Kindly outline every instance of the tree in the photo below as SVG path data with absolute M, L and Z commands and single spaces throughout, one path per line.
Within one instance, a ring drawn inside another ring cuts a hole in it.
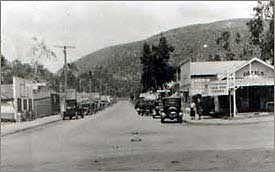
M 31 48 L 32 57 L 33 65 L 34 69 L 35 67 L 35 80 L 37 80 L 37 76 L 38 68 L 40 64 L 40 60 L 43 59 L 49 59 L 53 57 L 54 58 L 56 58 L 56 54 L 51 50 L 49 49 L 44 41 L 45 40 L 40 40 L 36 37 L 33 37 L 32 40 L 33 40 L 33 44 Z
M 221 47 L 220 48 L 219 51 L 221 51 L 222 55 L 218 54 L 215 55 L 215 59 L 216 58 L 220 60 L 233 60 L 234 56 L 231 51 L 230 44 L 231 35 L 229 31 L 224 31 L 226 32 L 222 32 L 221 36 L 216 39 L 216 44 Z
M 220 51 L 213 56 L 215 57 L 212 57 L 212 60 L 218 61 L 225 60 L 234 60 L 241 57 L 242 56 L 241 53 L 237 53 L 240 45 L 241 43 L 241 37 L 240 33 L 237 32 L 234 36 L 234 33 L 232 37 L 232 35 L 229 31 L 225 31 L 221 33 L 220 38 L 219 36 L 216 40 L 216 44 L 219 46 L 218 51 Z
M 143 52 L 141 57 L 140 58 L 142 66 L 142 69 L 141 82 L 143 86 L 143 89 L 144 91 L 149 89 L 153 87 L 154 87 L 154 79 L 155 81 L 153 74 L 153 66 L 152 51 L 150 45 L 145 42 L 143 46 Z
M 263 60 L 268 61 L 266 60 L 272 61 L 274 52 L 274 13 L 273 15 L 274 2 L 272 1 L 264 2 L 258 1 L 257 7 L 253 7 L 254 14 L 254 18 L 250 20 L 247 24 L 248 27 L 250 32 L 250 44 L 256 47 L 260 52 L 260 58 Z
M 141 57 L 140 58 L 142 66 L 142 70 L 141 83 L 143 86 L 142 92 L 145 92 L 149 90 L 154 90 L 154 91 L 160 88 L 164 88 L 165 84 L 170 81 L 174 79 L 175 73 L 175 68 L 171 65 L 169 61 L 170 59 L 170 53 L 174 51 L 174 48 L 168 44 L 166 39 L 162 34 L 158 45 L 158 46 L 153 45 L 151 46 L 145 42 L 143 46 L 143 52 Z

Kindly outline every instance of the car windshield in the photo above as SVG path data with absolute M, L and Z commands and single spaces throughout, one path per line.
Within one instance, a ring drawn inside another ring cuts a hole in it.
M 174 98 L 167 98 L 163 100 L 163 103 L 166 105 L 180 105 L 181 101 L 180 99 Z

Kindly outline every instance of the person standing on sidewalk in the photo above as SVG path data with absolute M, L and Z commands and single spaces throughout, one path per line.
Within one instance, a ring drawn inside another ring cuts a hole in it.
M 191 120 L 194 120 L 195 118 L 195 106 L 196 106 L 193 100 L 192 101 L 190 107 L 190 112 Z
M 202 111 L 202 105 L 201 100 L 199 97 L 197 100 L 196 107 L 197 113 L 199 117 L 199 121 L 201 119 Z

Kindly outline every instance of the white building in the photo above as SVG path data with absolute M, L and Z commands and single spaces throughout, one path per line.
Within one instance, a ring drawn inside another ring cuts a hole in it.
M 248 61 L 226 61 L 204 62 L 190 62 L 190 60 L 184 61 L 180 66 L 180 90 L 185 93 L 185 100 L 189 102 L 191 101 L 191 97 L 198 95 L 202 96 L 205 100 L 205 109 L 215 112 L 222 112 L 227 113 L 230 111 L 235 114 L 239 112 L 265 111 L 269 110 L 267 104 L 273 101 L 274 70 L 272 66 L 257 58 L 254 58 Z
M 1 85 L 1 119 L 3 120 L 16 121 L 20 121 L 27 118 L 32 114 L 33 108 L 33 90 L 32 81 L 16 77 L 13 77 L 13 83 L 11 84 L 5 85 Z

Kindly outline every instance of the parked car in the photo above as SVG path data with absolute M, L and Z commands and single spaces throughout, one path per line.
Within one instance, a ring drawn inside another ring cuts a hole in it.
M 139 115 L 145 116 L 149 116 L 153 114 L 155 107 L 155 100 L 151 100 L 141 99 L 136 105 L 135 107 Z
M 82 103 L 81 105 L 82 111 L 84 115 L 91 115 L 95 112 L 93 111 L 94 105 L 93 107 L 94 102 L 85 102 L 87 103 Z
M 167 118 L 171 120 L 176 120 L 181 123 L 182 121 L 183 114 L 181 110 L 181 98 L 179 97 L 166 97 L 168 98 L 163 98 L 163 108 L 161 114 L 161 123 L 164 123 Z
M 67 116 L 68 117 L 70 118 L 68 119 L 72 119 L 74 116 L 77 120 L 78 116 L 81 116 L 81 118 L 84 118 L 84 114 L 82 108 L 81 109 L 80 105 L 77 104 L 76 100 L 66 100 L 66 108 L 64 112 L 63 113 L 63 120 L 65 120 Z

